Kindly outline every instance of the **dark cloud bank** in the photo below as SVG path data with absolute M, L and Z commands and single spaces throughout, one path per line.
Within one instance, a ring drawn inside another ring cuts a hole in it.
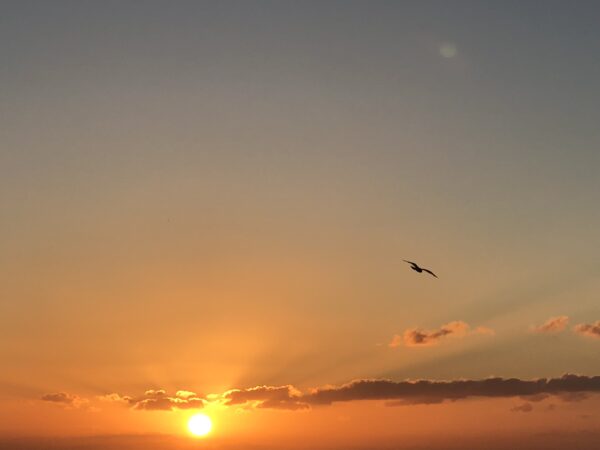
M 600 376 L 587 376 L 567 374 L 558 378 L 544 378 L 533 380 L 525 380 L 514 378 L 492 378 L 477 380 L 434 381 L 430 380 L 408 381 L 396 381 L 372 379 L 354 381 L 340 386 L 322 387 L 303 393 L 290 385 L 282 386 L 259 386 L 246 389 L 233 389 L 222 394 L 203 398 L 192 392 L 179 390 L 175 395 L 169 395 L 163 390 L 151 390 L 138 397 L 133 397 L 111 394 L 101 397 L 101 400 L 119 402 L 138 410 L 151 410 L 200 409 L 208 402 L 220 402 L 226 406 L 252 408 L 295 410 L 302 410 L 321 405 L 364 400 L 377 400 L 386 401 L 389 406 L 425 404 L 435 404 L 472 398 L 503 398 L 518 397 L 531 402 L 541 401 L 551 396 L 563 401 L 580 401 L 586 399 L 590 393 L 600 393 Z M 64 397 L 69 398 L 68 394 L 47 394 L 41 398 L 46 401 L 65 402 Z
M 427 380 L 394 382 L 389 380 L 359 380 L 340 386 L 319 388 L 307 393 L 301 394 L 290 386 L 274 388 L 270 387 L 262 387 L 243 390 L 234 390 L 224 394 L 225 404 L 233 405 L 254 402 L 257 407 L 287 409 L 305 409 L 315 405 L 327 405 L 338 402 L 346 402 L 364 400 L 378 400 L 387 401 L 390 406 L 417 404 L 433 404 L 470 398 L 498 398 L 519 397 L 536 399 L 551 395 L 566 399 L 584 399 L 587 393 L 600 392 L 600 376 L 565 375 L 559 378 L 528 380 L 512 378 L 493 378 L 477 380 L 431 381 Z
M 414 382 L 406 381 L 396 382 L 385 380 L 360 380 L 338 387 L 317 389 L 301 398 L 309 404 L 330 404 L 336 402 L 340 402 L 360 400 L 398 400 L 403 404 L 439 403 L 448 400 L 453 401 L 475 397 L 489 398 L 538 396 L 542 394 L 553 395 L 562 395 L 567 393 L 600 392 L 600 376 L 583 376 L 567 374 L 559 378 L 528 380 L 524 380 L 513 378 L 493 378 L 478 380 L 434 381 L 423 380 Z

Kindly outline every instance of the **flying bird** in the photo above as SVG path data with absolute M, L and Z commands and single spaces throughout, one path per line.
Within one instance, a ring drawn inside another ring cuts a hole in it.
M 419 266 L 419 265 L 414 262 L 406 260 L 402 260 L 410 264 L 412 269 L 419 273 L 426 272 L 435 277 L 438 278 L 433 272 L 427 269 L 420 267 Z

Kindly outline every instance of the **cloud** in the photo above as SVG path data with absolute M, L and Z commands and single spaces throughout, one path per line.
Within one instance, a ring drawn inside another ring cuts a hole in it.
M 376 400 L 385 401 L 386 406 L 423 405 L 463 400 L 471 398 L 521 398 L 525 403 L 513 407 L 514 411 L 526 412 L 529 407 L 524 405 L 543 401 L 551 398 L 565 402 L 577 402 L 585 400 L 593 393 L 600 393 L 600 376 L 588 376 L 567 374 L 557 378 L 526 380 L 515 378 L 493 378 L 473 380 L 464 379 L 447 381 L 426 380 L 408 381 L 394 381 L 383 379 L 363 379 L 337 386 L 325 386 L 302 392 L 291 385 L 273 386 L 264 385 L 242 389 L 232 389 L 220 394 L 210 394 L 203 397 L 191 391 L 177 391 L 174 395 L 170 395 L 164 390 L 148 390 L 141 396 L 135 397 L 113 393 L 99 397 L 98 400 L 123 404 L 135 410 L 149 411 L 154 410 L 167 411 L 203 408 L 207 404 L 215 404 L 249 410 L 254 409 L 303 410 L 316 406 L 365 400 Z M 41 399 L 45 401 L 76 407 L 89 401 L 63 392 L 44 394 Z
M 533 411 L 533 407 L 531 403 L 523 403 L 523 404 L 512 407 L 510 411 L 515 412 L 520 412 L 527 413 Z
M 177 409 L 188 409 L 203 408 L 206 403 L 218 403 L 228 406 L 238 406 L 249 409 L 261 408 L 295 410 L 308 409 L 309 405 L 299 400 L 303 394 L 290 385 L 284 386 L 260 386 L 244 389 L 233 389 L 221 394 L 212 394 L 202 397 L 192 391 L 180 390 L 173 396 L 167 394 L 166 390 L 148 390 L 140 397 L 132 397 L 114 393 L 102 396 L 100 400 L 122 403 L 127 405 L 136 410 L 154 410 L 171 411 Z
M 446 400 L 442 398 L 426 397 L 414 397 L 416 398 L 387 401 L 385 402 L 385 406 L 391 407 L 413 405 L 417 404 L 424 405 L 430 405 L 443 403 Z
M 569 402 L 571 403 L 576 402 L 580 402 L 589 398 L 589 393 L 584 391 L 581 391 L 577 392 L 564 392 L 556 395 L 556 397 L 565 402 Z
M 179 398 L 185 399 L 190 398 L 197 397 L 197 395 L 195 392 L 184 390 L 180 390 L 176 392 L 175 396 Z
M 532 327 L 532 331 L 535 333 L 558 333 L 564 331 L 568 324 L 569 320 L 568 316 L 557 316 L 549 319 L 542 325 Z M 585 323 L 578 324 L 573 327 L 573 332 L 585 336 L 596 338 L 600 338 L 600 321 L 598 321 L 589 324 Z
M 300 398 L 308 404 L 328 404 L 360 400 L 395 400 L 395 404 L 431 404 L 477 397 L 490 398 L 538 396 L 544 394 L 557 396 L 566 394 L 600 392 L 600 376 L 589 377 L 568 374 L 559 378 L 530 380 L 495 378 L 479 380 L 433 381 L 428 380 L 395 382 L 388 380 L 360 380 L 336 387 L 318 388 Z
M 69 394 L 64 392 L 57 392 L 55 393 L 49 393 L 42 395 L 40 399 L 43 401 L 59 404 L 66 407 L 75 408 L 79 408 L 85 406 L 89 401 L 76 395 Z
M 583 323 L 574 326 L 573 330 L 577 333 L 589 337 L 600 338 L 600 321 L 596 321 L 596 322 L 592 324 L 587 324 Z
M 51 393 L 45 394 L 40 398 L 44 401 L 59 403 L 68 404 L 72 404 L 77 397 L 63 392 L 56 393 Z
M 233 389 L 223 394 L 223 403 L 228 406 L 241 405 L 261 408 L 295 410 L 308 409 L 309 405 L 301 400 L 302 394 L 292 386 L 287 385 L 283 386 L 259 386 L 247 389 Z
M 540 402 L 545 400 L 549 398 L 551 394 L 544 393 L 541 393 L 532 395 L 525 396 L 521 396 L 522 399 L 527 401 L 530 402 Z
M 176 409 L 199 409 L 204 408 L 205 400 L 192 391 L 179 391 L 173 396 L 168 395 L 165 390 L 148 390 L 142 396 L 136 397 L 125 396 L 115 393 L 109 394 L 101 397 L 102 400 L 107 401 L 118 402 L 128 404 L 132 409 L 139 410 L 153 410 L 170 411 Z
M 541 334 L 546 333 L 557 333 L 561 332 L 565 330 L 568 324 L 569 320 L 569 316 L 556 316 L 558 317 L 553 317 L 547 320 L 544 324 L 537 326 L 532 326 L 532 332 Z
M 435 345 L 443 338 L 447 336 L 462 337 L 475 334 L 480 334 L 493 335 L 494 331 L 485 327 L 477 327 L 471 330 L 470 326 L 466 323 L 462 321 L 454 321 L 447 324 L 443 325 L 437 330 L 425 330 L 418 328 L 413 328 L 405 330 L 402 336 L 398 335 L 394 335 L 391 341 L 388 345 L 393 348 L 403 345 L 410 347 L 425 346 L 430 346 Z
M 529 412 L 533 411 L 533 405 L 530 403 L 524 403 L 521 405 L 513 406 L 513 407 L 509 409 L 513 412 Z
M 119 394 L 115 393 L 111 393 L 102 396 L 98 396 L 97 398 L 102 401 L 111 402 L 119 402 L 128 403 L 131 399 L 131 397 L 126 396 L 122 396 Z

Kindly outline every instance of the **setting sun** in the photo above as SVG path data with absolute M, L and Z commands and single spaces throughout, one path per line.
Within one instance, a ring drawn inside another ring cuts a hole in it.
M 189 419 L 188 424 L 188 428 L 191 433 L 196 436 L 205 436 L 211 431 L 212 427 L 212 421 L 207 415 L 203 414 L 195 414 Z

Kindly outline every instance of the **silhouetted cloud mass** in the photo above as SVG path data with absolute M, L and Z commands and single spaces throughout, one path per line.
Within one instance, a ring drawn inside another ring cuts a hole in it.
M 466 323 L 462 321 L 454 321 L 447 324 L 443 325 L 438 329 L 434 330 L 425 330 L 418 328 L 411 328 L 404 331 L 403 335 L 394 335 L 388 346 L 394 348 L 403 345 L 411 347 L 436 345 L 441 339 L 447 336 L 460 337 L 476 334 L 482 334 L 493 335 L 494 331 L 485 327 L 477 327 L 473 329 Z
M 600 338 L 600 321 L 596 321 L 595 323 L 589 324 L 584 323 L 576 325 L 573 329 L 576 333 L 589 337 Z
M 56 392 L 42 395 L 41 398 L 42 401 L 49 402 L 72 408 L 78 408 L 83 406 L 88 403 L 88 400 L 80 397 L 76 395 L 69 394 L 64 392 Z
M 275 386 L 259 386 L 243 389 L 233 389 L 220 394 L 211 394 L 203 398 L 192 391 L 179 391 L 174 395 L 170 395 L 164 390 L 149 390 L 137 398 L 114 393 L 98 397 L 99 400 L 124 404 L 136 410 L 150 411 L 154 410 L 169 411 L 177 409 L 198 409 L 209 403 L 214 403 L 229 407 L 238 407 L 248 409 L 304 410 L 314 406 L 365 400 L 375 400 L 386 401 L 386 406 L 396 406 L 422 404 L 438 404 L 447 401 L 456 401 L 471 398 L 506 398 L 517 397 L 529 404 L 552 398 L 566 402 L 576 402 L 586 400 L 592 393 L 600 393 L 600 376 L 587 376 L 567 374 L 558 378 L 527 380 L 512 378 L 492 378 L 476 380 L 435 381 L 431 380 L 403 381 L 394 381 L 381 379 L 362 379 L 338 386 L 326 386 L 302 392 L 291 385 Z M 69 405 L 88 402 L 88 400 L 62 392 L 43 395 L 41 400 Z M 528 406 L 515 406 L 514 411 L 527 412 Z
M 129 405 L 134 409 L 139 410 L 157 410 L 168 411 L 176 409 L 200 409 L 204 407 L 205 400 L 199 397 L 196 393 L 189 391 L 179 391 L 173 396 L 168 395 L 165 390 L 149 390 L 139 397 L 135 397 L 124 396 L 114 393 L 101 397 L 102 400 L 125 403 Z
M 40 398 L 44 401 L 57 403 L 68 404 L 72 404 L 76 402 L 80 397 L 63 392 L 58 392 L 56 393 L 51 393 L 45 394 Z
M 454 401 L 474 397 L 513 397 L 536 396 L 541 394 L 558 395 L 573 393 L 600 392 L 600 376 L 589 377 L 568 374 L 559 378 L 530 380 L 495 378 L 478 380 L 434 381 L 425 380 L 396 382 L 387 380 L 359 380 L 337 387 L 319 388 L 301 398 L 308 404 L 327 404 L 359 400 L 396 400 L 396 404 L 416 404 L 439 403 L 447 400 Z
M 301 401 L 302 394 L 292 386 L 286 385 L 284 386 L 259 386 L 247 389 L 236 389 L 228 391 L 222 396 L 225 405 L 231 406 L 240 405 L 252 406 L 258 408 L 297 410 L 310 408 L 308 404 Z
M 565 330 L 568 324 L 569 320 L 569 316 L 557 316 L 549 319 L 541 325 L 532 327 L 532 331 L 536 333 L 557 333 L 561 332 Z

